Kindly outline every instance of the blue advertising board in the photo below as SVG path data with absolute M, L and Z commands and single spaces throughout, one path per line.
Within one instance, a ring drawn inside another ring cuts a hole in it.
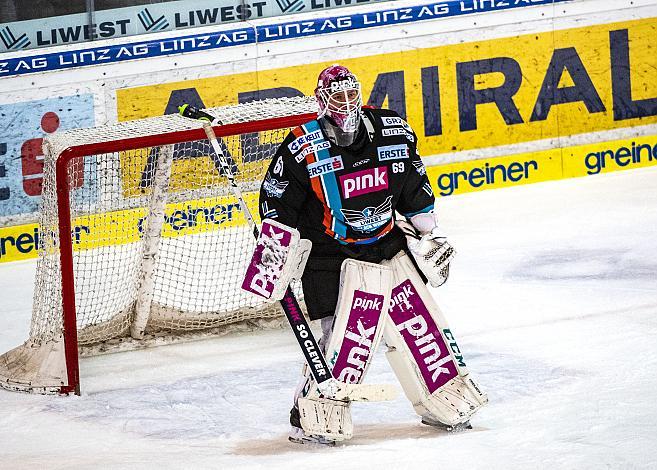
M 10 216 L 35 212 L 40 198 L 43 172 L 43 156 L 42 145 L 43 137 L 52 132 L 75 128 L 94 126 L 93 94 L 84 94 L 76 96 L 70 96 L 0 105 L 0 115 L 2 119 L 2 130 L 0 136 L 0 217 Z

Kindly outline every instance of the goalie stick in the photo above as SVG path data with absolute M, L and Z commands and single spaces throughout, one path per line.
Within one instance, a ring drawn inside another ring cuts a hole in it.
M 306 319 L 290 286 L 288 286 L 284 296 L 280 301 L 282 308 L 309 367 L 312 375 L 321 393 L 328 398 L 347 401 L 375 401 L 394 400 L 397 395 L 397 388 L 387 384 L 375 385 L 348 384 L 338 381 L 333 377 L 332 372 Z M 219 119 L 188 104 L 184 104 L 178 108 L 181 116 L 201 121 L 205 132 L 226 177 L 244 215 L 256 238 L 259 236 L 259 230 L 236 182 L 233 171 L 222 147 L 215 134 L 212 125 L 223 125 Z

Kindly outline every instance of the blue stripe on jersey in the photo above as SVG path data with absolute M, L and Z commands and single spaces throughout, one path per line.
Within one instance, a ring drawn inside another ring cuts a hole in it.
M 390 232 L 386 232 L 385 234 L 378 235 L 374 237 L 362 240 L 357 240 L 359 241 L 354 242 L 354 244 L 359 245 L 364 245 L 371 244 L 376 242 L 382 238 Z
M 341 216 L 342 201 L 339 191 L 337 177 L 334 171 L 320 175 L 326 198 L 332 217 L 332 225 L 331 229 L 338 237 L 346 238 L 347 228 L 344 222 L 335 216 Z M 321 128 L 319 124 L 316 120 L 302 126 L 306 133 L 311 133 Z M 319 161 L 332 158 L 328 149 L 323 149 L 315 152 Z
M 434 203 L 431 203 L 430 205 L 423 209 L 419 211 L 408 213 L 401 213 L 406 217 L 411 217 L 418 214 L 422 213 L 426 213 L 434 209 Z

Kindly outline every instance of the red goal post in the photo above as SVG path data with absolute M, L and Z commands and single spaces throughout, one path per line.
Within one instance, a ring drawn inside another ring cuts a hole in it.
M 176 115 L 169 115 L 88 129 L 79 129 L 55 134 L 44 141 L 44 180 L 40 214 L 39 251 L 30 335 L 24 344 L 0 356 L 0 388 L 35 393 L 80 393 L 78 358 L 80 345 L 107 344 L 129 337 L 138 340 L 161 331 L 174 334 L 213 328 L 231 323 L 279 316 L 279 310 L 271 304 L 260 304 L 237 288 L 254 242 L 238 204 L 216 162 L 201 123 Z M 257 191 L 265 171 L 278 146 L 290 129 L 316 118 L 317 106 L 312 96 L 258 101 L 207 110 L 223 124 L 214 127 L 252 212 L 257 215 Z

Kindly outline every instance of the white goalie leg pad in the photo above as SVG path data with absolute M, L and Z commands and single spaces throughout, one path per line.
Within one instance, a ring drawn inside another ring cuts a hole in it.
M 382 338 L 386 315 L 389 306 L 392 283 L 392 271 L 390 267 L 348 259 L 344 261 L 341 269 L 340 290 L 332 331 L 325 352 L 327 360 L 337 381 L 349 384 L 360 384 L 365 376 L 375 352 Z M 298 399 L 298 404 L 303 428 L 307 433 L 326 437 L 337 440 L 349 439 L 353 433 L 349 402 L 324 398 L 313 381 L 306 396 Z
M 393 267 L 394 285 L 389 313 L 386 322 L 384 336 L 389 349 L 386 355 L 406 395 L 419 415 L 430 421 L 452 426 L 464 423 L 488 401 L 487 397 L 471 378 L 459 348 L 443 315 L 406 253 L 401 253 L 391 260 L 383 263 Z
M 342 265 L 339 294 L 332 334 L 326 349 L 326 358 L 333 371 L 333 375 L 338 381 L 350 384 L 360 384 L 365 375 L 375 351 L 382 337 L 384 321 L 389 306 L 392 283 L 392 271 L 390 267 L 348 259 Z
M 303 273 L 312 245 L 310 240 L 300 238 L 298 230 L 271 219 L 264 219 L 260 234 L 257 240 L 253 255 L 244 275 L 241 288 L 263 300 L 275 301 L 282 299 L 292 279 L 299 279 Z

